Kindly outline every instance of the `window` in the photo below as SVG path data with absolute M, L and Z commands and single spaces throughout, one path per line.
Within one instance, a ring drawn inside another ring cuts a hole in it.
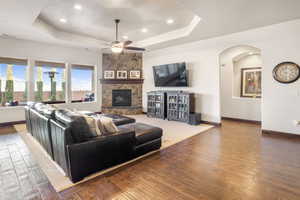
M 95 101 L 94 72 L 94 68 L 93 66 L 73 65 L 72 66 L 71 72 L 72 82 L 72 88 L 71 86 L 72 92 L 72 102 L 93 101 Z
M 70 77 L 71 91 L 68 91 L 66 84 L 68 74 L 64 63 L 60 63 L 43 61 L 35 61 L 34 66 L 27 66 L 27 59 L 20 59 L 0 57 L 0 107 L 7 106 L 11 106 L 26 105 L 27 101 L 43 102 L 48 103 L 65 103 L 67 94 L 71 93 L 70 101 L 75 102 L 90 102 L 95 101 L 95 66 L 79 65 L 71 65 Z M 30 76 L 33 71 L 34 79 L 34 84 L 28 83 L 27 73 Z
M 26 78 L 27 60 L 20 59 L 6 58 L 0 58 L 0 106 L 12 106 L 25 105 L 27 100 L 27 89 Z
M 35 101 L 39 102 L 58 103 L 64 103 L 65 101 L 66 87 L 66 81 L 65 64 L 63 63 L 57 63 L 40 61 L 36 61 L 35 66 L 34 72 L 35 82 Z

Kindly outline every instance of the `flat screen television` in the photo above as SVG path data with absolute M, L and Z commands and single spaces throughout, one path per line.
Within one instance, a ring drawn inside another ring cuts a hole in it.
M 157 66 L 153 66 L 154 80 L 156 88 L 157 87 L 187 87 L 188 85 L 186 63 L 184 62 L 181 63 L 177 63 L 162 65 Z

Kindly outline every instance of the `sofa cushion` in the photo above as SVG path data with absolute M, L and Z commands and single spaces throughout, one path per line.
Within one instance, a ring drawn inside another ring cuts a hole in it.
M 135 123 L 131 124 L 128 124 L 120 126 L 118 127 L 121 129 L 125 128 L 128 129 L 133 130 L 135 131 L 136 141 L 136 145 L 140 145 L 148 142 L 159 138 L 162 137 L 162 133 L 163 131 L 161 128 L 157 127 L 142 123 Z
M 103 116 L 107 117 L 112 118 L 114 123 L 115 123 L 116 126 L 122 125 L 124 124 L 135 123 L 135 119 L 133 118 L 127 117 L 122 115 L 114 114 L 100 114 Z
M 80 116 L 80 115 L 67 109 L 60 109 L 56 111 L 55 112 L 55 119 L 60 122 L 67 126 L 70 126 L 70 124 L 75 118 Z
M 85 117 L 78 113 L 65 109 L 61 110 L 59 110 L 55 111 L 55 116 L 56 120 L 62 123 L 71 128 L 72 136 L 75 142 L 76 143 L 83 142 L 95 137 L 97 137 L 97 133 L 96 133 L 93 131 L 91 131 L 90 127 L 85 118 Z
M 40 103 L 37 103 L 33 104 L 34 109 L 38 112 L 49 118 L 53 118 L 54 117 L 54 113 L 56 109 L 54 106 L 48 104 Z

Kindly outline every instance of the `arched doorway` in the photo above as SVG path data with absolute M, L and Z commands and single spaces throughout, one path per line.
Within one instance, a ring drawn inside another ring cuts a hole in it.
M 240 45 L 232 47 L 226 49 L 219 54 L 220 72 L 220 88 L 221 118 L 229 118 L 243 120 L 261 122 L 261 77 L 262 73 L 261 71 L 262 67 L 261 50 L 255 47 L 247 45 Z

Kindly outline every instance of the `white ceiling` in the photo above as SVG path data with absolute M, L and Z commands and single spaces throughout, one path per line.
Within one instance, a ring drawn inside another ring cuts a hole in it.
M 157 1 L 149 0 L 77 0 L 68 0 L 63 1 L 56 1 L 48 5 L 42 11 L 39 17 L 42 20 L 58 29 L 63 31 L 87 36 L 102 40 L 112 41 L 115 40 L 115 28 L 114 19 L 121 19 L 120 28 L 120 36 L 125 35 L 136 41 L 174 30 L 185 26 L 190 23 L 194 16 L 193 12 L 190 11 L 179 5 L 173 0 L 163 0 L 158 5 Z M 83 6 L 82 11 L 73 10 L 73 5 L 77 3 Z M 165 20 L 169 18 L 176 20 L 176 23 L 172 25 L 166 25 Z M 62 17 L 68 19 L 68 23 L 63 24 L 58 20 Z M 145 27 L 148 29 L 148 33 L 141 33 L 141 29 Z
M 218 0 L 165 0 L 161 1 L 147 0 L 51 0 L 0 0 L 0 33 L 9 35 L 18 38 L 51 43 L 89 48 L 104 48 L 104 43 L 114 40 L 114 24 L 113 20 L 117 18 L 121 18 L 120 30 L 121 36 L 126 35 L 137 44 L 151 49 L 155 49 L 197 40 L 214 37 L 269 25 L 300 18 L 300 0 L 228 0 L 224 1 Z M 75 3 L 81 4 L 83 8 L 82 11 L 77 11 L 72 8 Z M 176 22 L 172 25 L 167 25 L 164 21 L 168 18 L 173 18 Z M 140 33 L 143 26 L 149 29 L 149 33 Z M 69 21 L 65 24 L 60 23 L 59 19 L 63 17 Z

